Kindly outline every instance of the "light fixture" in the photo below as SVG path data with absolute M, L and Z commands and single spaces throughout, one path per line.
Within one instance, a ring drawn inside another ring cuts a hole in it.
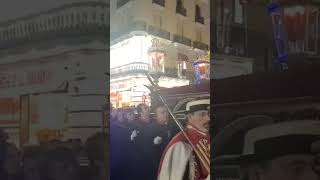
M 210 53 L 208 53 L 208 54 L 197 57 L 199 58 L 193 63 L 196 77 L 196 83 L 199 84 L 202 80 L 206 80 L 210 79 L 210 61 L 209 63 L 210 57 Z

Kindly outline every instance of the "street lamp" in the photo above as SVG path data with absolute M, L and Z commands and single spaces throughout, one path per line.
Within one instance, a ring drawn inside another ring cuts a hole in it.
M 157 91 L 159 86 L 158 85 L 160 77 L 162 76 L 165 71 L 164 62 L 165 56 L 165 52 L 161 46 L 160 45 L 160 41 L 157 39 L 155 38 L 151 40 L 152 44 L 152 45 L 148 50 L 149 67 L 148 70 L 149 75 L 153 78 L 155 85 L 156 86 L 151 89 L 150 88 L 151 94 L 150 93 L 151 101 L 151 110 L 153 111 L 156 106 L 157 106 L 158 102 L 158 100 L 155 95 L 155 91 Z
M 161 77 L 165 70 L 164 65 L 165 52 L 160 45 L 160 43 L 158 39 L 155 38 L 151 40 L 152 44 L 152 46 L 148 49 L 149 69 L 149 73 L 154 80 L 155 84 L 158 85 L 159 81 L 160 76 Z
M 196 76 L 196 83 L 198 84 L 203 80 L 209 80 L 210 78 L 210 61 L 209 63 L 210 57 L 210 53 L 207 53 L 209 54 L 203 56 L 199 56 L 199 58 L 195 61 L 193 65 L 194 65 L 195 72 Z

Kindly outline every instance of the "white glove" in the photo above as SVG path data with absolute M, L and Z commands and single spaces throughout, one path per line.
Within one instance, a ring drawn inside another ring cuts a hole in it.
M 131 141 L 135 140 L 133 139 L 136 138 L 138 136 L 139 132 L 140 131 L 134 130 L 132 133 L 130 139 L 131 137 Z
M 153 142 L 155 142 L 153 143 L 157 145 L 162 143 L 162 138 L 158 136 L 155 138 L 154 138 Z

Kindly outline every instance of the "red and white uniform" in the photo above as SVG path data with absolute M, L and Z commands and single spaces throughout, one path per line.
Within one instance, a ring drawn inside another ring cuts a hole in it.
M 158 180 L 210 180 L 210 172 L 207 172 L 203 165 L 200 161 L 193 150 L 191 146 L 182 133 L 181 132 L 175 136 L 168 145 L 163 153 L 159 168 L 158 176 Z M 202 147 L 206 147 L 202 150 L 207 153 L 207 157 L 209 157 L 210 151 L 210 139 L 209 134 L 201 131 L 191 124 L 188 124 L 185 130 L 186 133 L 195 147 L 199 144 L 202 144 Z

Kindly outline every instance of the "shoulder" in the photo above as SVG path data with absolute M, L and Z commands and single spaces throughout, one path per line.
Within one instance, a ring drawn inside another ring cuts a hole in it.
M 188 143 L 187 142 L 183 134 L 182 133 L 178 133 L 169 143 L 166 148 L 165 153 L 167 153 L 171 151 L 180 152 L 184 151 L 189 153 L 191 153 L 192 149 L 191 145 Z
M 172 138 L 172 139 L 169 144 L 169 146 L 175 144 L 179 142 L 187 142 L 187 141 L 182 132 L 181 132 L 177 134 Z

